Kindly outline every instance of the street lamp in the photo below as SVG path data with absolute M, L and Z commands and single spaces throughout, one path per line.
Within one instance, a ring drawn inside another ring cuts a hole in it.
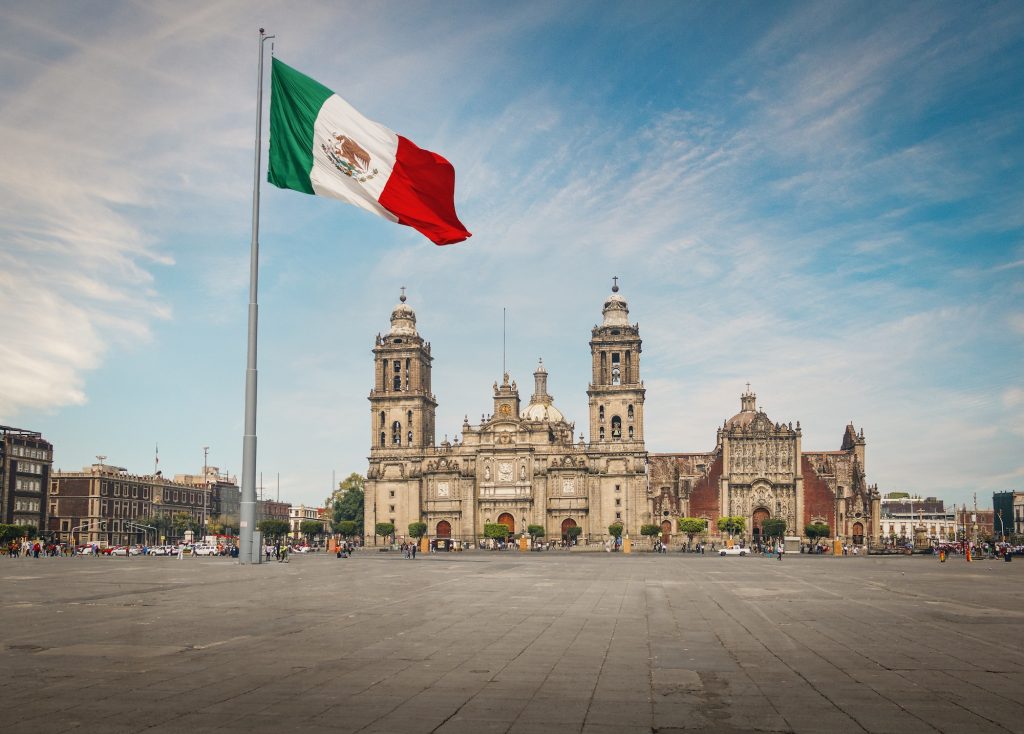
M 202 533 L 204 539 L 207 534 L 207 501 L 209 492 L 208 471 L 208 456 L 209 446 L 203 446 L 204 456 L 203 479 L 204 490 L 203 497 L 203 510 Z

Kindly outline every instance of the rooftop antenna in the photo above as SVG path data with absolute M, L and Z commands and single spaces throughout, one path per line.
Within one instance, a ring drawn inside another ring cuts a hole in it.
M 109 458 L 105 455 L 96 455 L 98 462 L 101 466 L 104 464 L 106 458 Z

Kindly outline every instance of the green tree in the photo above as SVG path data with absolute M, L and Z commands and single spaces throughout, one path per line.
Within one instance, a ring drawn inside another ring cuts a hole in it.
M 708 524 L 707 520 L 703 518 L 687 517 L 683 517 L 678 519 L 678 529 L 687 536 L 687 549 L 691 545 L 695 536 L 706 531 Z
M 365 497 L 364 490 L 365 478 L 357 473 L 353 473 L 339 484 L 339 488 L 328 500 L 327 506 L 332 508 L 332 520 L 336 523 L 347 520 L 357 523 L 357 533 L 362 535 L 364 523 L 364 507 Z
M 509 533 L 508 527 L 502 523 L 486 523 L 484 526 L 484 537 L 492 539 L 504 539 L 508 537 Z
M 742 533 L 745 527 L 745 518 L 738 516 L 726 516 L 718 518 L 717 523 L 717 527 L 721 532 L 725 532 L 731 535 L 737 535 Z
M 288 534 L 290 530 L 290 526 L 288 521 L 277 518 L 267 518 L 257 523 L 257 528 L 262 534 L 264 538 L 271 539 L 278 539 Z
M 418 539 L 423 537 L 427 531 L 427 525 L 423 522 L 413 522 L 408 525 L 408 533 L 410 537 Z
M 394 534 L 395 530 L 394 524 L 389 522 L 378 522 L 375 526 L 375 536 L 381 536 L 382 538 L 386 538 Z
M 309 539 L 315 539 L 323 535 L 324 531 L 323 523 L 320 521 L 308 519 L 300 522 L 299 529 L 302 535 Z
M 565 533 L 569 538 L 573 545 L 576 543 L 578 538 L 582 533 L 582 528 L 577 526 L 573 526 L 566 529 Z
M 810 523 L 805 526 L 805 534 L 813 545 L 817 539 L 826 538 L 831 536 L 831 529 L 829 525 L 825 523 Z
M 337 521 L 331 524 L 335 532 L 340 534 L 345 537 L 350 537 L 359 533 L 359 527 L 355 521 L 347 520 Z
M 783 539 L 787 526 L 786 520 L 781 518 L 770 518 L 762 522 L 762 535 L 768 538 Z
M 191 514 L 187 512 L 181 511 L 174 514 L 170 519 L 172 529 L 179 535 L 184 535 L 185 532 L 190 530 L 196 532 L 199 528 L 199 524 Z
M 531 539 L 535 540 L 545 536 L 546 532 L 543 526 L 533 524 L 535 525 L 528 525 L 527 532 Z
M 608 531 L 611 536 L 615 538 L 619 538 L 623 534 L 624 528 L 622 523 L 616 522 L 608 527 Z

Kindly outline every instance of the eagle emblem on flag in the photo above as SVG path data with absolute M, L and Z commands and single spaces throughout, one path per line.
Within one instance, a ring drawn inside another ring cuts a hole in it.
M 321 148 L 338 170 L 344 174 L 362 183 L 370 180 L 377 176 L 379 172 L 376 168 L 371 168 L 371 158 L 368 152 L 354 140 L 350 136 L 332 130 L 331 136 L 335 142 L 331 145 L 321 144 Z

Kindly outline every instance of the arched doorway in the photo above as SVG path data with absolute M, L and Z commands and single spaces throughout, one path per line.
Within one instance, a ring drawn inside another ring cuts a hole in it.
M 440 538 L 451 538 L 451 525 L 447 520 L 443 520 L 438 522 L 436 528 L 436 536 Z
M 864 534 L 863 523 L 858 522 L 853 525 L 853 543 L 856 545 L 864 545 Z
M 497 519 L 497 524 L 504 524 L 508 530 L 508 535 L 513 535 L 515 531 L 515 524 L 514 517 L 509 513 L 502 513 Z
M 560 529 L 561 537 L 563 541 L 570 542 L 573 540 L 573 536 L 571 536 L 569 532 L 571 528 L 576 528 L 577 524 L 575 520 L 571 518 L 568 518 L 562 521 Z
M 670 520 L 666 520 L 661 523 L 661 542 L 666 545 L 668 545 L 670 540 L 670 536 L 672 531 L 672 525 Z
M 759 544 L 762 540 L 763 528 L 763 523 L 770 518 L 770 512 L 766 509 L 762 507 L 755 510 L 752 516 L 752 534 L 755 545 Z

